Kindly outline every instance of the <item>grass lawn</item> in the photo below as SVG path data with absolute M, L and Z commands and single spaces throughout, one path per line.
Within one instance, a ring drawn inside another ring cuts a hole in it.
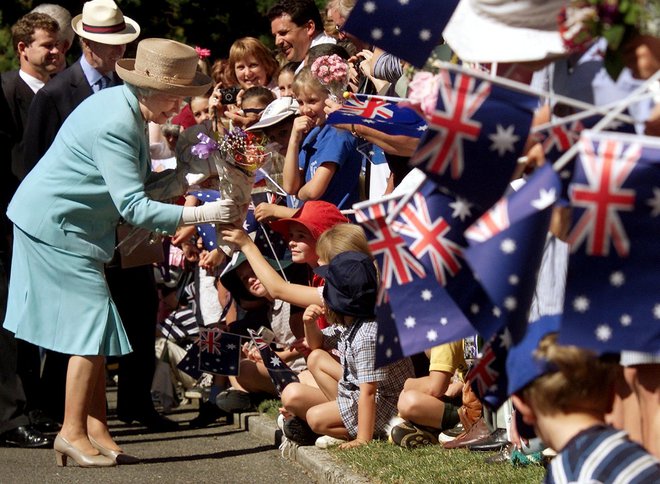
M 357 473 L 369 477 L 373 482 L 392 483 L 442 483 L 525 484 L 542 482 L 545 472 L 541 466 L 533 465 L 525 467 L 515 467 L 508 463 L 500 464 L 485 464 L 484 459 L 494 453 L 474 452 L 462 449 L 446 450 L 438 446 L 431 446 L 410 451 L 386 442 L 375 441 L 365 446 L 349 450 L 329 449 L 330 454 L 348 468 Z M 280 402 L 276 400 L 267 400 L 258 407 L 260 412 L 276 419 Z

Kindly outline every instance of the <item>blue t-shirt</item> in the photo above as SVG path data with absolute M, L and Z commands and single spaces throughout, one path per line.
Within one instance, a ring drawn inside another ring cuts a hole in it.
M 362 162 L 362 154 L 357 150 L 358 140 L 351 134 L 345 131 L 336 129 L 328 124 L 320 127 L 316 127 L 308 133 L 304 140 L 299 153 L 299 168 L 305 171 L 305 183 L 310 182 L 317 168 L 324 163 L 336 163 L 338 167 L 325 192 L 319 199 L 335 204 L 341 209 L 348 209 L 355 203 L 359 201 L 359 178 Z

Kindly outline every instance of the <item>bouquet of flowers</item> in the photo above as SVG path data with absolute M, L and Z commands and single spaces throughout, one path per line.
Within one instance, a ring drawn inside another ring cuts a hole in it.
M 243 215 L 236 223 L 239 227 L 243 225 L 251 199 L 251 193 L 257 170 L 263 166 L 271 157 L 271 153 L 267 147 L 267 138 L 239 128 L 235 128 L 225 134 L 221 140 L 217 141 L 202 132 L 198 136 L 200 142 L 191 148 L 191 152 L 196 156 L 202 159 L 211 159 L 215 164 L 218 174 L 218 189 L 223 199 L 233 200 Z M 220 235 L 218 246 L 229 256 L 233 253 L 234 248 L 226 244 L 222 244 Z
M 602 37 L 607 40 L 608 46 L 604 61 L 607 72 L 615 81 L 625 66 L 620 46 L 632 38 L 647 23 L 646 18 L 647 14 L 643 0 L 570 0 L 567 6 L 563 8 L 558 17 L 559 31 L 566 47 L 573 51 L 579 51 L 584 49 L 595 39 Z
M 340 102 L 343 98 L 343 94 L 346 89 L 348 84 L 349 68 L 348 63 L 336 53 L 331 55 L 321 56 L 314 61 L 311 67 L 311 71 L 315 78 L 319 80 L 329 91 L 331 99 L 336 102 Z

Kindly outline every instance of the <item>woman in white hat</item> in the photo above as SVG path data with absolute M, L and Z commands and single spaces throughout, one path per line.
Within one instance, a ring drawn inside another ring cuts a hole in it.
M 4 327 L 33 344 L 72 356 L 68 365 L 64 422 L 54 444 L 58 465 L 65 465 L 69 457 L 84 467 L 101 467 L 134 460 L 121 451 L 109 435 L 106 420 L 104 357 L 129 353 L 131 347 L 104 278 L 104 264 L 111 260 L 115 246 L 115 230 L 120 218 L 133 225 L 167 235 L 174 232 L 178 225 L 213 221 L 233 222 L 238 212 L 229 200 L 188 208 L 154 201 L 145 194 L 145 179 L 150 173 L 149 145 L 146 132 L 147 122 L 163 123 L 178 110 L 184 96 L 193 96 L 205 92 L 211 84 L 210 78 L 196 71 L 197 54 L 191 47 L 167 39 L 145 39 L 138 44 L 136 59 L 122 59 L 117 62 L 117 72 L 126 84 L 106 89 L 87 99 L 67 118 L 51 147 L 19 187 L 6 213 L 15 225 L 11 282 Z M 202 159 L 197 166 L 189 167 L 195 172 L 212 173 L 213 169 Z

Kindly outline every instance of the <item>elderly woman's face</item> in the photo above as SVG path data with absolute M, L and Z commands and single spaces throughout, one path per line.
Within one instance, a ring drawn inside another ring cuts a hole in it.
M 180 96 L 162 93 L 155 93 L 150 96 L 141 99 L 140 101 L 141 111 L 145 120 L 159 124 L 163 124 L 171 117 L 179 112 L 184 97 Z
M 264 86 L 268 83 L 265 67 L 254 58 L 254 56 L 248 55 L 246 57 L 236 62 L 234 67 L 235 75 L 240 85 L 244 90 L 254 86 Z

